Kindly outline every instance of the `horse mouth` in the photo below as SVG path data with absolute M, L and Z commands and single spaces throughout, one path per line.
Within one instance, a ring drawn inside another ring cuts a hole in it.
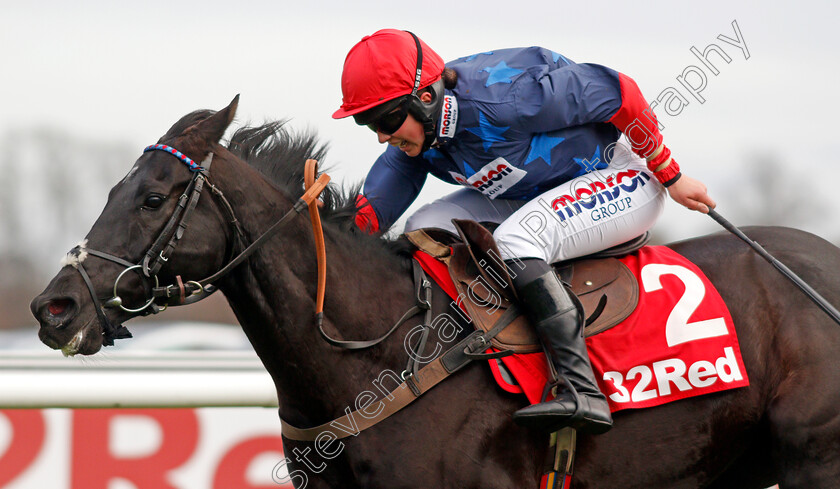
M 67 357 L 76 355 L 79 351 L 79 347 L 81 346 L 84 336 L 84 328 L 77 332 L 69 342 L 62 347 L 60 349 L 64 356 Z
M 60 350 L 65 357 L 74 356 L 78 354 L 87 355 L 91 355 L 96 353 L 101 349 L 102 343 L 101 339 L 97 341 L 102 336 L 96 334 L 95 322 L 96 316 L 83 325 L 68 341 L 62 341 L 61 335 L 56 335 L 55 329 L 48 326 L 42 326 L 39 336 L 42 342 L 47 346 L 55 350 Z

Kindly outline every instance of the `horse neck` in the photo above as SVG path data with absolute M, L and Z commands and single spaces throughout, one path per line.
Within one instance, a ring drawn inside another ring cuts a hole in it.
M 399 372 L 407 359 L 400 337 L 364 352 L 342 352 L 326 343 L 314 323 L 317 271 L 313 235 L 308 216 L 295 216 L 278 235 L 268 241 L 246 262 L 219 284 L 249 339 L 275 382 L 284 418 L 303 424 L 318 422 L 341 413 L 362 392 L 371 389 L 371 382 L 386 372 Z M 325 223 L 327 270 L 324 330 L 331 336 L 343 339 L 368 339 L 380 336 L 415 302 L 412 280 L 403 260 L 373 243 L 366 243 Z M 256 239 L 291 207 L 291 201 L 249 167 L 241 169 L 227 164 L 217 170 L 212 182 L 223 189 L 250 242 Z

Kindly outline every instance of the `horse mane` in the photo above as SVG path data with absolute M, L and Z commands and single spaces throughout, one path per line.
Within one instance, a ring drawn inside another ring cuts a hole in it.
M 238 128 L 230 138 L 227 149 L 261 173 L 271 182 L 292 199 L 298 199 L 304 192 L 304 162 L 308 159 L 315 159 L 321 162 L 327 154 L 327 145 L 319 142 L 315 134 L 309 131 L 298 134 L 290 132 L 285 126 L 287 119 L 265 123 L 259 126 L 246 126 Z M 359 184 L 346 189 L 330 183 L 321 195 L 324 205 L 321 209 L 323 220 L 343 227 L 353 222 L 356 214 L 355 197 L 361 188 Z
M 294 201 L 304 193 L 304 164 L 307 159 L 315 159 L 322 162 L 327 153 L 328 145 L 320 142 L 313 131 L 294 133 L 286 128 L 287 120 L 270 121 L 258 126 L 244 126 L 235 130 L 229 140 L 227 149 L 261 173 L 272 183 Z M 404 239 L 391 240 L 372 236 L 359 229 L 355 222 L 357 212 L 356 199 L 361 190 L 362 182 L 347 187 L 330 183 L 320 196 L 324 205 L 320 209 L 324 226 L 337 228 L 344 234 L 353 235 L 360 244 L 367 243 L 372 246 L 383 246 L 392 252 L 402 256 L 410 255 L 414 248 Z M 325 171 L 324 167 L 319 167 L 320 171 Z

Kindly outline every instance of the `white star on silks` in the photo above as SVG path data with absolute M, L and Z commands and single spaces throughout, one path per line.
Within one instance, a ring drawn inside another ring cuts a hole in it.
M 482 144 L 485 151 L 489 150 L 493 143 L 506 141 L 506 139 L 501 135 L 510 128 L 509 126 L 503 127 L 492 125 L 487 119 L 483 112 L 479 112 L 479 127 L 466 128 L 466 130 L 476 135 L 482 140 Z
M 551 167 L 551 150 L 566 139 L 562 137 L 551 137 L 546 133 L 541 133 L 534 136 L 531 141 L 529 153 L 524 163 L 525 166 L 539 158 L 540 158 Z
M 512 77 L 524 71 L 509 67 L 504 61 L 500 61 L 495 67 L 486 67 L 480 71 L 489 73 L 485 86 L 488 87 L 493 84 L 498 83 L 512 83 Z

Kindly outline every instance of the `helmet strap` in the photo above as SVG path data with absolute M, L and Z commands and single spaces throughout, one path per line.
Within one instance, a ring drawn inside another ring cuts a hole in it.
M 418 37 L 413 33 L 409 31 L 404 31 L 409 33 L 415 41 L 417 54 L 416 67 L 414 85 L 409 96 L 409 102 L 407 107 L 410 114 L 423 125 L 425 137 L 421 152 L 422 153 L 428 150 L 436 139 L 437 119 L 439 116 L 442 105 L 444 88 L 442 78 L 430 86 L 433 98 L 431 104 L 425 104 L 419 97 L 418 92 L 421 81 L 422 73 L 422 48 Z

